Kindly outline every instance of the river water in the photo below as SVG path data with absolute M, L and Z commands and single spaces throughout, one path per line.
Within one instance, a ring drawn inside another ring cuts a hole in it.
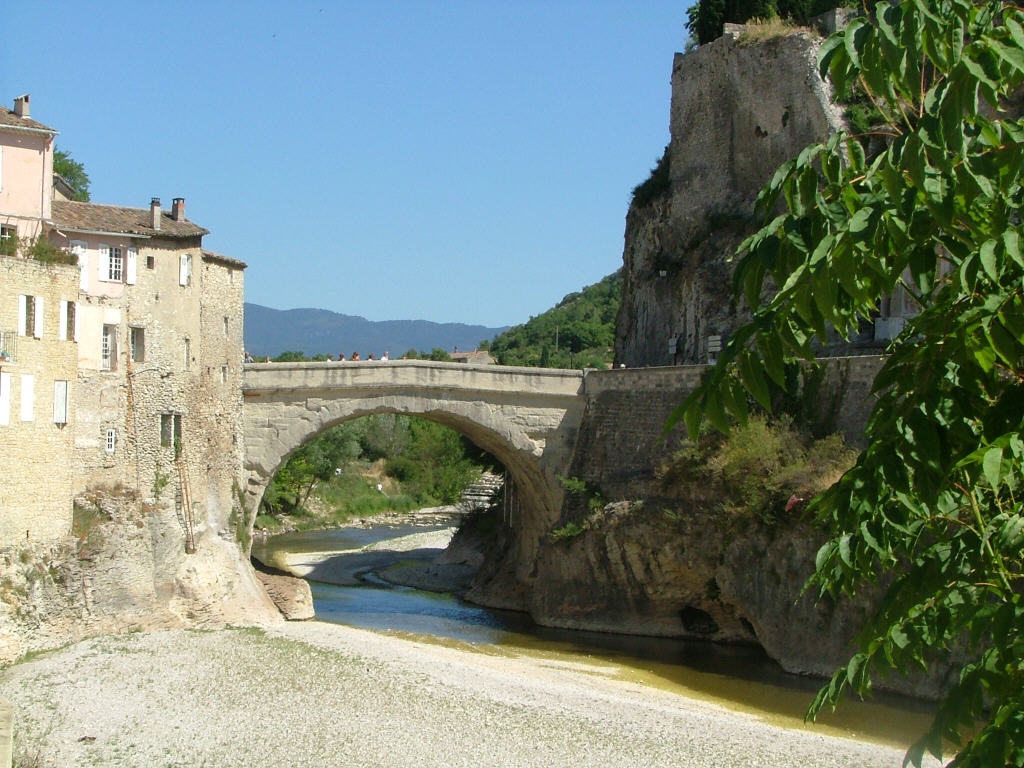
M 804 725 L 803 713 L 823 681 L 787 673 L 756 647 L 723 646 L 702 642 L 553 629 L 536 625 L 525 614 L 487 609 L 464 602 L 452 595 L 394 586 L 366 572 L 359 586 L 343 586 L 310 581 L 316 615 L 319 620 L 409 636 L 418 640 L 462 647 L 479 652 L 521 655 L 598 664 L 617 677 L 717 703 L 791 728 L 808 728 L 906 749 L 929 725 L 928 705 L 909 698 L 881 695 L 868 702 L 852 701 L 835 712 L 820 716 L 817 724 Z M 435 525 L 376 525 L 279 535 L 253 545 L 253 557 L 268 565 L 280 565 L 284 554 L 336 552 L 358 557 L 361 548 L 416 533 L 439 531 L 451 526 L 448 520 Z M 440 552 L 420 550 L 407 555 L 412 559 Z

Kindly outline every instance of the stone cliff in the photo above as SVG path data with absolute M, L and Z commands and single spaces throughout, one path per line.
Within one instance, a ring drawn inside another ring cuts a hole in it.
M 169 503 L 144 504 L 132 493 L 119 488 L 96 489 L 75 501 L 75 533 L 52 543 L 11 544 L 0 550 L 0 667 L 28 652 L 51 648 L 92 635 L 133 630 L 174 627 L 210 627 L 257 624 L 282 620 L 241 553 L 231 531 L 214 531 L 201 525 L 197 532 L 197 553 L 185 554 L 181 521 Z
M 821 38 L 808 30 L 757 40 L 756 32 L 733 28 L 722 37 L 687 54 L 676 54 L 673 67 L 670 124 L 671 139 L 666 152 L 669 185 L 652 198 L 636 200 L 627 215 L 624 255 L 624 283 L 616 336 L 616 362 L 634 366 L 707 362 L 709 336 L 727 336 L 739 320 L 729 309 L 730 283 L 729 256 L 753 227 L 754 202 L 760 189 L 777 167 L 811 143 L 825 139 L 842 125 L 842 115 L 830 101 L 830 87 L 818 76 L 816 62 Z

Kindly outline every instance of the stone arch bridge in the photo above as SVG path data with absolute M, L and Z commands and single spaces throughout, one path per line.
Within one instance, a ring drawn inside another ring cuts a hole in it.
M 583 373 L 578 371 L 498 366 L 474 366 L 465 364 L 414 360 L 410 361 L 271 363 L 246 365 L 243 378 L 246 493 L 253 508 L 259 502 L 271 478 L 294 450 L 321 431 L 347 419 L 387 412 L 422 416 L 457 430 L 503 463 L 516 489 L 521 526 L 542 529 L 559 517 L 563 492 L 557 477 L 567 474 L 577 432 L 584 412 Z

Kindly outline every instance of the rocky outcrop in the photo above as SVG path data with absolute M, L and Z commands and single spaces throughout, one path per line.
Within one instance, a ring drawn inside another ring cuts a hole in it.
M 675 58 L 672 77 L 671 138 L 667 151 L 669 185 L 658 197 L 635 202 L 627 215 L 623 293 L 617 325 L 616 362 L 633 366 L 707 362 L 707 336 L 727 336 L 741 319 L 730 310 L 730 255 L 753 227 L 754 200 L 777 167 L 811 143 L 823 140 L 840 127 L 843 117 L 831 102 L 829 88 L 817 73 L 816 59 L 821 40 L 808 30 L 760 40 L 749 39 L 739 27 L 715 41 Z
M 202 526 L 196 532 L 197 553 L 185 554 L 182 524 L 169 503 L 152 505 L 140 502 L 133 493 L 118 488 L 98 489 L 75 501 L 75 533 L 54 542 L 40 545 L 29 541 L 0 549 L 0 665 L 12 662 L 26 652 L 59 646 L 92 635 L 143 629 L 178 627 L 217 627 L 232 624 L 256 624 L 280 621 L 280 616 L 240 556 L 239 547 L 229 531 L 214 531 Z

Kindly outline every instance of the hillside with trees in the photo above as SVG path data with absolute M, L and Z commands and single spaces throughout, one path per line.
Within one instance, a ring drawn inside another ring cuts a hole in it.
M 623 275 L 620 269 L 597 283 L 565 296 L 555 307 L 499 335 L 491 342 L 490 351 L 500 364 L 560 368 L 608 368 L 612 362 L 615 322 L 620 300 Z

